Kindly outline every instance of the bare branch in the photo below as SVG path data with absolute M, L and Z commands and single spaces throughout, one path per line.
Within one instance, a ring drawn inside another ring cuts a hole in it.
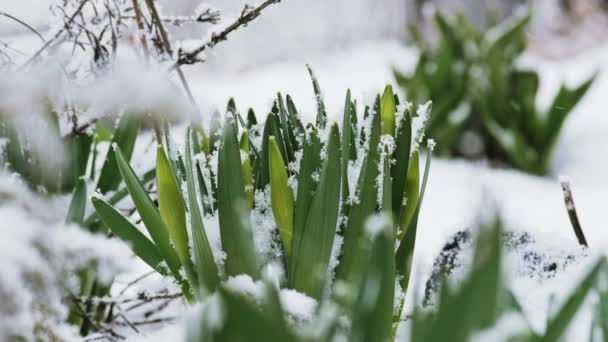
M 192 64 L 204 61 L 198 56 L 208 48 L 211 48 L 223 41 L 227 40 L 228 35 L 232 32 L 243 26 L 247 26 L 251 22 L 260 16 L 263 10 L 273 4 L 281 3 L 281 0 L 266 0 L 257 7 L 253 7 L 246 5 L 238 18 L 234 22 L 219 33 L 213 33 L 209 41 L 197 48 L 189 52 L 178 51 L 178 59 L 169 70 L 173 70 L 177 68 L 181 65 Z
M 46 42 L 45 38 L 34 28 L 30 25 L 28 24 L 24 21 L 10 14 L 4 12 L 0 12 L 0 15 L 8 18 L 14 21 L 15 21 L 28 29 L 36 35 L 44 42 Z
M 581 246 L 588 247 L 588 244 L 581 226 L 575 207 L 570 184 L 570 180 L 564 179 L 560 180 L 566 207 L 570 220 L 572 226 L 575 234 L 577 238 L 578 242 Z
M 69 28 L 69 26 L 74 20 L 81 12 L 85 5 L 90 0 L 83 0 L 78 7 L 74 12 L 69 18 L 62 28 L 56 32 L 52 39 L 48 40 L 31 58 L 26 61 L 22 67 L 29 65 L 33 61 L 39 56 L 57 39 Z

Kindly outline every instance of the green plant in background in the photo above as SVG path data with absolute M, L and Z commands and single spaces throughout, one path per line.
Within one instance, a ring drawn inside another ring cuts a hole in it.
M 296 336 L 283 324 L 276 298 L 276 287 L 268 284 L 267 293 L 274 298 L 262 315 L 257 306 L 231 293 L 223 282 L 230 277 L 246 275 L 255 280 L 263 279 L 263 270 L 270 264 L 281 264 L 285 276 L 279 287 L 296 290 L 314 299 L 336 298 L 343 313 L 358 312 L 355 320 L 376 326 L 373 336 L 391 337 L 400 318 L 410 273 L 419 213 L 431 159 L 427 156 L 424 174 L 420 179 L 418 144 L 420 139 L 412 133 L 412 121 L 418 118 L 408 108 L 397 114 L 398 98 L 388 85 L 382 96 L 378 95 L 372 108 L 366 107 L 362 118 L 357 116 L 355 103 L 347 92 L 341 132 L 338 124 L 328 122 L 318 82 L 313 76 L 318 112 L 316 123 L 304 125 L 290 96 L 284 98 L 279 94 L 264 124 L 258 124 L 253 111 L 243 118 L 231 99 L 223 125 L 215 118 L 208 133 L 196 126 L 188 127 L 184 152 L 177 151 L 170 141 L 169 128 L 165 125 L 165 143 L 158 148 L 156 173 L 158 205 L 152 200 L 134 173 L 119 146 L 114 148 L 118 169 L 148 233 L 149 238 L 107 201 L 97 196 L 92 199 L 97 214 L 114 235 L 126 241 L 135 254 L 159 273 L 174 278 L 189 302 L 200 301 L 215 293 L 226 299 L 226 309 L 241 317 L 249 317 L 243 322 L 270 328 L 258 337 L 289 338 Z M 256 250 L 254 239 L 257 227 L 252 227 L 251 216 L 253 211 L 264 216 L 276 229 L 276 241 L 280 247 L 280 255 L 272 257 Z M 206 331 L 216 340 L 251 338 L 247 329 L 233 328 L 241 324 L 235 320 L 223 329 Z M 209 239 L 209 229 L 218 229 L 222 252 L 214 249 Z M 336 238 L 344 241 L 338 262 L 331 259 Z M 354 339 L 366 339 L 371 336 L 366 330 L 348 329 Z M 359 296 L 345 296 L 342 290 L 346 287 Z M 357 174 L 357 183 L 349 182 L 348 174 Z M 374 295 L 373 306 L 368 305 L 370 292 Z
M 535 104 L 540 79 L 534 70 L 522 70 L 516 66 L 516 60 L 522 53 L 526 45 L 526 29 L 530 19 L 529 13 L 481 31 L 468 22 L 463 16 L 447 17 L 437 12 L 435 21 L 439 36 L 438 44 L 434 47 L 426 43 L 419 32 L 412 30 L 412 36 L 421 54 L 412 75 L 407 76 L 395 70 L 396 79 L 411 101 L 421 103 L 432 99 L 433 107 L 426 133 L 437 141 L 439 154 L 472 158 L 484 157 L 494 162 L 502 163 L 533 174 L 544 175 L 549 172 L 551 157 L 562 127 L 568 115 L 592 84 L 594 77 L 573 89 L 562 86 L 547 111 L 540 111 Z

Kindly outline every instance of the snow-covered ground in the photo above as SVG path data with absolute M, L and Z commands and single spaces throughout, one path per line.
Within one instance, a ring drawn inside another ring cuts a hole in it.
M 608 76 L 601 72 L 592 88 L 566 121 L 554 155 L 551 176 L 541 178 L 514 171 L 491 169 L 482 162 L 433 158 L 430 179 L 422 210 L 416 250 L 414 283 L 421 287 L 430 274 L 434 259 L 447 239 L 456 232 L 472 226 L 481 215 L 496 208 L 508 229 L 529 232 L 543 250 L 576 254 L 580 252 L 566 212 L 558 179 L 560 175 L 568 176 L 572 182 L 576 206 L 590 246 L 589 256 L 551 279 L 530 278 L 511 272 L 511 283 L 536 329 L 542 330 L 546 319 L 548 296 L 554 291 L 559 295 L 569 291 L 592 259 L 608 247 L 608 231 L 603 225 L 608 207 L 605 197 L 608 192 L 608 137 L 608 116 L 604 95 L 608 90 Z M 329 53 L 322 51 L 290 56 L 288 60 L 244 68 L 222 68 L 220 73 L 212 64 L 184 68 L 198 103 L 205 115 L 218 108 L 223 108 L 230 97 L 234 97 L 241 111 L 252 106 L 260 118 L 268 111 L 277 91 L 291 94 L 301 112 L 310 120 L 315 116 L 315 104 L 311 83 L 305 67 L 306 62 L 313 67 L 319 79 L 330 117 L 336 120 L 341 116 L 345 92 L 350 87 L 355 98 L 367 104 L 388 83 L 393 83 L 391 68 L 406 70 L 416 61 L 416 51 L 403 46 L 400 42 L 388 40 L 364 42 L 342 50 Z M 550 61 L 531 55 L 522 59 L 521 64 L 539 69 L 541 74 L 540 106 L 548 106 L 562 81 L 574 85 L 608 65 L 608 46 L 604 46 L 564 61 Z M 0 218 L 9 218 L 10 227 L 2 228 L 17 238 L 12 243 L 31 243 L 31 237 L 49 221 L 58 223 L 62 218 L 43 216 L 33 220 L 29 216 L 31 210 L 24 206 L 11 204 L 9 208 L 3 208 L 0 195 Z M 44 262 L 39 255 L 32 257 L 32 253 L 11 254 L 15 249 L 2 248 L 0 255 L 10 254 L 16 260 L 9 264 L 0 261 L 0 275 L 6 270 L 19 273 L 12 267 L 31 261 Z M 136 264 L 116 281 L 118 290 L 146 271 L 145 266 Z M 579 316 L 579 322 L 570 336 L 588 336 L 589 310 L 588 306 Z M 184 334 L 179 322 L 155 333 L 157 338 L 173 338 Z M 166 285 L 156 276 L 131 288 L 128 294 L 135 295 L 137 291 Z M 36 42 L 29 40 L 23 43 L 24 48 L 35 46 Z M 10 182 L 11 177 L 1 173 L 0 180 Z M 410 294 L 406 306 L 411 309 L 414 301 Z M 179 305 L 171 309 L 177 312 L 185 308 Z M 11 188 L 6 193 L 23 193 Z M 220 45 L 216 55 L 222 56 Z M 26 235 L 16 235 L 22 229 Z

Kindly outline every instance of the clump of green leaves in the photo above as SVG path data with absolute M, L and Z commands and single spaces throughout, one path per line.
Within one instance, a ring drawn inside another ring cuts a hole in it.
M 539 83 L 538 74 L 532 70 L 523 70 L 517 67 L 515 61 L 522 53 L 526 45 L 526 29 L 530 20 L 530 14 L 516 17 L 483 31 L 476 28 L 462 16 L 448 17 L 438 12 L 434 18 L 439 34 L 439 40 L 436 46 L 429 45 L 421 38 L 421 34 L 413 28 L 412 36 L 421 53 L 414 72 L 409 77 L 395 70 L 395 78 L 411 100 L 418 102 L 433 101 L 432 114 L 427 127 L 427 134 L 436 140 L 439 154 L 472 158 L 485 157 L 492 161 L 505 164 L 530 173 L 544 175 L 549 172 L 551 157 L 562 127 L 568 115 L 584 95 L 592 83 L 594 77 L 573 89 L 562 86 L 547 111 L 541 111 L 535 106 Z
M 317 311 L 318 318 L 306 323 L 289 323 L 287 311 L 280 300 L 277 288 L 266 280 L 260 282 L 262 295 L 251 298 L 230 287 L 220 286 L 215 299 L 219 301 L 219 306 L 207 304 L 199 321 L 191 321 L 188 341 L 234 341 L 257 340 L 302 341 L 391 341 L 396 340 L 396 322 L 389 309 L 394 303 L 395 293 L 393 269 L 395 262 L 392 246 L 394 232 L 390 216 L 381 213 L 368 221 L 367 232 L 360 240 L 361 259 L 353 282 L 345 288 L 348 293 L 344 296 L 333 295 L 321 298 Z M 496 220 L 480 226 L 473 252 L 473 258 L 470 268 L 457 285 L 445 278 L 441 279 L 439 296 L 433 307 L 416 307 L 412 314 L 402 323 L 409 327 L 402 336 L 404 341 L 447 341 L 464 342 L 474 340 L 489 340 L 535 342 L 560 341 L 573 323 L 577 313 L 593 290 L 597 287 L 599 295 L 592 321 L 591 340 L 605 340 L 608 334 L 605 321 L 608 298 L 605 288 L 605 279 L 608 274 L 607 263 L 604 257 L 594 262 L 558 308 L 548 316 L 546 329 L 540 332 L 532 329 L 517 299 L 507 287 L 503 277 L 502 228 L 500 221 Z M 220 315 L 220 324 L 215 318 Z
M 135 174 L 119 146 L 114 147 L 117 167 L 149 236 L 144 235 L 131 221 L 99 195 L 92 200 L 97 214 L 114 235 L 126 241 L 135 254 L 160 274 L 172 277 L 181 287 L 187 300 L 191 302 L 203 300 L 213 293 L 223 298 L 225 310 L 253 321 L 252 329 L 269 328 L 258 336 L 295 339 L 295 333 L 270 316 L 278 313 L 275 286 L 268 286 L 268 293 L 273 301 L 261 314 L 257 305 L 231 292 L 223 283 L 230 277 L 246 275 L 256 281 L 261 280 L 266 264 L 279 262 L 285 275 L 279 287 L 295 290 L 319 301 L 334 297 L 344 313 L 356 312 L 352 319 L 361 323 L 361 329 L 340 328 L 358 341 L 374 336 L 389 339 L 400 316 L 411 270 L 419 214 L 431 160 L 429 155 L 422 178 L 419 168 L 419 138 L 412 131 L 412 124 L 417 115 L 406 106 L 398 113 L 399 100 L 389 85 L 360 116 L 349 91 L 346 95 L 341 127 L 328 121 L 318 81 L 312 76 L 318 111 L 315 124 L 304 125 L 291 97 L 278 94 L 273 106 L 264 123 L 260 125 L 252 110 L 244 119 L 231 99 L 224 119 L 213 118 L 208 132 L 195 124 L 187 128 L 185 150 L 179 151 L 171 142 L 169 126 L 164 127 L 165 141 L 158 147 L 156 171 L 158 205 Z M 276 230 L 276 242 L 280 247 L 280 258 L 272 259 L 255 249 L 254 236 L 257 232 L 251 221 L 253 211 L 264 214 Z M 228 321 L 226 326 L 206 333 L 220 340 L 237 333 L 230 327 L 238 322 Z M 221 252 L 213 249 L 209 237 L 209 229 L 219 229 Z M 356 296 L 344 295 L 343 288 Z M 267 202 L 258 199 L 267 195 Z M 249 330 L 238 328 L 245 335 Z M 341 255 L 337 261 L 332 253 Z

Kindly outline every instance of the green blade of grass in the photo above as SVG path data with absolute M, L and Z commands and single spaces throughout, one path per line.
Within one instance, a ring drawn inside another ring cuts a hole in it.
M 405 182 L 404 194 L 405 198 L 405 205 L 403 199 L 399 203 L 401 210 L 399 226 L 400 229 L 397 235 L 397 239 L 401 240 L 406 233 L 415 214 L 420 195 L 419 156 L 419 150 L 416 149 L 413 153 L 409 162 L 407 174 Z
M 189 241 L 186 224 L 186 210 L 183 197 L 179 186 L 177 182 L 177 176 L 171 167 L 164 150 L 163 146 L 159 144 L 157 150 L 156 176 L 157 184 L 158 203 L 161 218 L 168 230 L 170 238 L 176 251 L 181 263 L 184 267 L 185 272 L 194 292 L 197 293 L 198 289 L 198 278 L 196 275 L 190 254 Z
M 341 175 L 340 136 L 337 124 L 333 124 L 330 129 L 325 160 L 320 177 L 320 181 L 311 203 L 306 222 L 303 226 L 296 243 L 294 238 L 294 247 L 290 272 L 294 274 L 290 276 L 292 287 L 317 299 L 321 298 L 326 282 L 329 263 L 335 235 L 340 203 L 340 181 Z
M 199 278 L 199 283 L 203 291 L 202 285 L 210 293 L 214 292 L 219 282 L 219 275 L 217 266 L 215 262 L 211 247 L 209 243 L 202 219 L 196 194 L 196 186 L 193 171 L 191 135 L 195 133 L 189 129 L 186 138 L 186 151 L 185 160 L 188 195 L 191 227 L 196 270 Z
M 590 291 L 596 283 L 598 276 L 603 268 L 604 268 L 607 260 L 603 257 L 595 263 L 595 264 L 567 299 L 554 317 L 548 324 L 547 328 L 543 337 L 538 340 L 544 342 L 558 341 L 569 326 Z
M 250 160 L 250 153 L 249 136 L 247 131 L 244 131 L 241 136 L 240 144 L 240 148 L 243 153 L 243 162 L 242 166 L 244 179 L 245 193 L 247 199 L 248 207 L 253 209 L 254 203 L 254 191 Z
M 410 277 L 415 246 L 419 212 L 421 207 L 427 182 L 431 161 L 431 150 L 430 148 L 427 157 L 420 195 L 416 204 L 415 211 L 413 216 L 402 239 L 399 239 L 400 243 L 395 256 L 396 260 L 396 268 L 397 274 L 400 280 L 400 285 L 405 293 L 407 290 Z
M 162 266 L 163 259 L 157 247 L 130 222 L 105 201 L 95 197 L 92 200 L 93 205 L 103 221 L 110 229 L 114 235 L 125 241 L 134 253 L 143 261 L 162 275 L 168 275 L 169 270 Z
M 396 111 L 395 96 L 391 85 L 387 85 L 383 93 L 381 101 L 381 131 L 381 135 L 387 134 L 393 136 L 395 135 L 395 113 Z
M 368 216 L 375 213 L 378 202 L 378 188 L 377 179 L 379 172 L 379 167 L 380 157 L 378 148 L 380 140 L 380 112 L 377 110 L 372 113 L 370 133 L 368 140 L 369 147 L 368 154 L 363 163 L 359 176 L 356 195 L 358 200 L 350 209 L 346 228 L 344 234 L 344 240 L 343 251 L 337 271 L 337 279 L 348 281 L 357 267 L 356 266 L 360 259 L 360 251 L 358 247 L 360 237 L 363 232 L 364 223 Z M 379 107 L 379 97 L 376 101 Z
M 406 182 L 411 154 L 411 146 L 412 124 L 410 110 L 406 108 L 398 126 L 399 128 L 396 133 L 395 150 L 393 156 L 395 163 L 391 168 L 391 174 L 393 182 L 392 201 L 392 207 L 395 214 L 394 219 L 399 220 L 405 207 L 403 204 L 406 191 L 408 195 L 413 191 L 406 188 Z M 411 184 L 415 183 L 415 188 L 419 187 L 417 182 L 413 178 Z M 411 177 L 414 178 L 414 173 Z
M 269 137 L 274 136 L 282 157 L 283 161 L 287 160 L 282 134 L 280 130 L 280 123 L 277 114 L 270 112 L 265 123 L 262 139 L 262 149 L 260 159 L 261 175 L 261 179 L 256 185 L 256 189 L 264 189 L 269 183 L 270 178 L 269 171 Z
M 254 278 L 258 277 L 258 267 L 253 243 L 253 239 L 246 202 L 239 143 L 238 143 L 236 127 L 232 118 L 227 118 L 224 128 L 222 143 L 219 150 L 218 173 L 218 210 L 220 229 L 220 236 L 223 248 L 226 253 L 225 268 L 227 276 L 242 274 L 247 274 Z
M 290 259 L 292 248 L 293 223 L 294 207 L 294 198 L 292 190 L 288 182 L 288 177 L 286 168 L 274 136 L 270 136 L 269 141 L 269 162 L 271 201 L 271 205 L 273 213 L 282 241 L 285 254 L 286 260 Z
M 354 140 L 352 136 L 352 121 L 351 123 L 353 106 L 351 100 L 351 92 L 349 88 L 346 95 L 345 104 L 342 127 L 342 138 L 341 142 L 342 146 L 341 169 L 342 176 L 341 177 L 342 187 L 341 194 L 344 213 L 346 214 L 348 210 L 348 205 L 347 201 L 349 197 L 348 170 L 349 156 Z
M 327 115 L 323 98 L 319 84 L 314 72 L 308 63 L 306 66 L 310 75 L 312 81 L 314 94 L 315 94 L 315 98 L 317 106 L 317 111 L 316 126 L 321 130 L 325 129 L 327 122 Z
M 366 233 L 373 236 L 362 236 L 363 253 L 365 257 L 361 259 L 363 266 L 359 268 L 362 274 L 359 275 L 358 295 L 354 306 L 352 327 L 349 341 L 390 341 L 392 334 L 393 303 L 395 286 L 395 268 L 393 252 L 394 241 L 393 226 L 390 214 L 371 219 L 367 222 Z
M 292 244 L 295 250 L 294 253 L 299 254 L 299 247 L 304 236 L 305 227 L 313 197 L 317 188 L 317 183 L 312 175 L 321 167 L 321 161 L 320 157 L 321 149 L 321 142 L 313 125 L 308 126 L 309 131 L 303 146 L 303 156 L 300 165 L 294 221 Z M 295 280 L 294 277 L 295 273 L 290 271 L 288 274 L 288 284 L 293 289 Z M 300 258 L 296 256 L 291 259 L 288 269 L 295 270 L 294 261 Z
M 126 112 L 120 119 L 112 137 L 111 144 L 116 144 L 120 147 L 128 161 L 131 159 L 141 122 L 138 116 Z M 121 180 L 119 171 L 117 166 L 114 149 L 110 148 L 104 161 L 96 187 L 99 191 L 103 194 L 109 191 L 117 189 Z
M 190 293 L 189 287 L 180 274 L 181 264 L 178 256 L 170 241 L 168 231 L 156 207 L 129 164 L 126 159 L 120 148 L 114 145 L 118 167 L 137 210 L 142 220 L 160 253 L 177 282 L 184 288 L 184 295 L 188 297 Z
M 66 217 L 66 223 L 71 223 L 82 224 L 84 219 L 87 197 L 87 190 L 86 183 L 84 179 L 80 179 L 77 183 L 73 193 Z

